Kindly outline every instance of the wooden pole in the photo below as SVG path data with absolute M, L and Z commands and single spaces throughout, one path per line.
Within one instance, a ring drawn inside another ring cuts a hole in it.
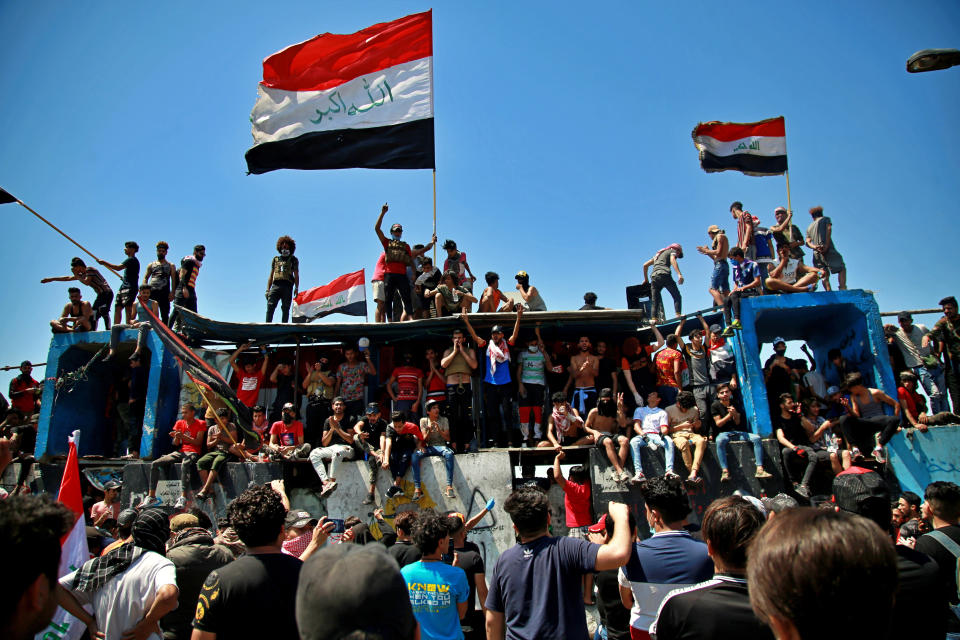
M 436 235 L 437 227 L 437 207 L 436 184 L 436 171 L 434 168 L 433 173 L 433 235 Z M 437 264 L 437 248 L 435 242 L 433 249 L 433 262 L 436 267 Z
M 202 399 L 207 407 L 210 408 L 221 431 L 226 433 L 233 444 L 238 446 L 242 458 L 247 459 L 252 458 L 242 445 L 235 440 L 221 417 L 217 413 L 211 402 L 208 398 L 203 384 L 199 382 L 188 372 L 187 375 L 194 383 Z
M 301 340 L 298 333 L 295 353 L 294 376 L 294 390 L 295 388 L 294 403 L 295 411 L 298 418 L 300 417 L 300 404 L 299 393 L 301 388 L 298 380 L 300 373 L 299 365 L 300 361 L 300 352 Z
M 22 206 L 61 235 L 68 240 L 85 253 L 99 263 L 99 259 L 93 254 L 56 226 L 42 216 L 19 199 L 15 201 Z M 111 272 L 122 279 L 122 275 L 109 267 L 105 267 Z

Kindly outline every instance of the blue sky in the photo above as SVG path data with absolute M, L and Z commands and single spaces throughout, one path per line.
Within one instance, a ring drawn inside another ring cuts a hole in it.
M 917 49 L 960 46 L 960 4 L 948 1 L 900 3 L 625 3 L 457 2 L 434 6 L 435 92 L 439 237 L 456 239 L 477 274 L 495 269 L 509 286 L 517 269 L 527 270 L 551 309 L 576 309 L 586 290 L 596 291 L 603 306 L 625 307 L 624 286 L 641 282 L 641 264 L 666 243 L 683 243 L 684 310 L 706 307 L 709 261 L 694 251 L 713 222 L 736 234 L 727 208 L 734 199 L 770 224 L 774 207 L 787 204 L 784 178 L 702 173 L 689 133 L 699 120 L 753 121 L 784 114 L 795 220 L 805 229 L 808 208 L 819 203 L 834 220 L 834 239 L 848 266 L 850 287 L 875 290 L 882 310 L 930 307 L 943 295 L 956 294 L 955 239 L 958 230 L 960 69 L 907 75 L 904 60 Z M 380 250 L 372 228 L 381 203 L 390 202 L 388 222 L 401 221 L 408 241 L 426 242 L 431 232 L 432 191 L 430 171 L 282 171 L 246 177 L 243 155 L 251 143 L 249 119 L 264 56 L 325 31 L 347 33 L 431 7 L 413 2 L 289 2 L 55 3 L 0 3 L 0 72 L 7 92 L 0 106 L 0 183 L 105 259 L 120 262 L 124 240 L 138 240 L 144 267 L 157 240 L 166 239 L 177 261 L 200 241 L 208 250 L 198 285 L 200 313 L 224 320 L 261 321 L 267 272 L 278 234 L 296 237 L 304 288 L 374 263 Z M 41 277 L 66 274 L 75 248 L 17 205 L 5 205 L 0 250 L 8 311 L 0 316 L 0 365 L 45 358 L 50 336 L 47 323 L 65 305 L 67 284 L 39 285 Z

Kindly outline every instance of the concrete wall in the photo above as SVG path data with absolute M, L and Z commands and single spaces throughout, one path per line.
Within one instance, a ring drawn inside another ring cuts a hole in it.
M 900 432 L 886 445 L 890 460 L 902 490 L 914 492 L 922 497 L 927 484 L 936 481 L 947 481 L 960 484 L 960 425 L 932 426 L 925 432 L 909 429 Z

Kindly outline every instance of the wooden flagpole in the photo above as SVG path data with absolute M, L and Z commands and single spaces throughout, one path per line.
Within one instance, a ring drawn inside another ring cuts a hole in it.
M 436 171 L 434 168 L 433 171 L 433 235 L 436 236 L 437 226 L 437 207 L 436 184 Z M 435 268 L 437 264 L 437 247 L 435 242 L 433 249 L 433 261 Z
M 93 254 L 56 226 L 42 216 L 19 199 L 15 201 L 34 215 L 76 246 L 85 253 L 95 260 L 99 265 L 99 259 Z M 122 278 L 121 274 L 109 267 L 105 267 L 111 272 L 118 277 Z

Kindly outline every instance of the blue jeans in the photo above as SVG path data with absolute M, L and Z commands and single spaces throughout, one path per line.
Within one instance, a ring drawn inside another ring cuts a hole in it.
M 711 277 L 710 284 L 710 288 L 720 292 L 726 293 L 730 293 L 729 278 L 729 263 L 725 260 L 719 260 L 714 262 L 714 268 Z
M 453 482 L 454 464 L 454 453 L 448 446 L 426 446 L 421 450 L 414 451 L 412 458 L 412 463 L 415 488 L 420 488 L 421 484 L 421 476 L 420 463 L 423 457 L 436 456 L 443 456 L 446 468 L 447 485 L 452 486 Z
M 940 365 L 934 368 L 930 368 L 923 366 L 913 367 L 913 371 L 917 376 L 919 381 L 930 400 L 930 413 L 935 414 L 944 411 L 949 411 L 949 407 L 947 401 L 947 389 L 944 369 Z
M 719 434 L 716 438 L 716 450 L 719 463 L 722 469 L 728 469 L 727 455 L 726 446 L 729 441 L 740 441 L 749 440 L 753 446 L 756 466 L 762 466 L 763 456 L 761 437 L 757 434 L 740 431 L 728 431 Z
M 675 448 L 672 439 L 668 436 L 665 437 L 658 434 L 646 434 L 633 437 L 630 441 L 630 445 L 633 463 L 635 471 L 642 472 L 641 449 L 648 446 L 652 443 L 665 449 L 665 463 L 667 472 L 673 472 Z

